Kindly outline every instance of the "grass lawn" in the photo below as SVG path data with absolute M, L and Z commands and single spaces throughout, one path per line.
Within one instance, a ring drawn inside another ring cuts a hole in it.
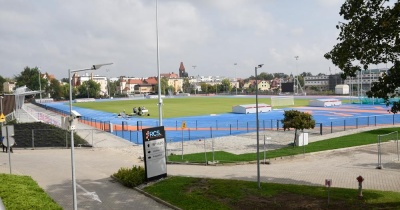
M 6 174 L 0 174 L 1 185 L 0 186 L 0 196 L 6 209 L 9 210 L 17 209 L 15 210 L 26 209 L 37 209 L 43 210 L 47 209 L 51 210 L 62 209 L 62 207 L 52 200 L 43 189 L 38 186 L 38 185 L 31 177 L 27 176 L 10 175 Z
M 391 192 L 367 190 L 363 190 L 363 199 L 358 199 L 357 189 L 330 188 L 330 201 L 328 206 L 327 188 L 323 187 L 266 183 L 262 183 L 262 188 L 258 190 L 257 183 L 248 181 L 226 180 L 183 177 L 170 177 L 145 188 L 144 191 L 149 193 L 182 209 L 236 209 L 240 210 L 247 209 L 329 209 L 400 209 L 400 193 L 396 192 Z
M 215 114 L 228 113 L 232 111 L 232 106 L 243 104 L 255 104 L 255 98 L 217 97 L 184 97 L 178 98 L 163 98 L 163 118 L 169 118 Z M 158 118 L 158 99 L 145 99 L 141 100 L 121 100 L 97 102 L 74 103 L 74 106 L 108 112 L 113 113 L 119 113 L 124 111 L 128 114 L 132 113 L 133 107 L 141 107 L 143 106 L 149 110 L 150 118 Z M 295 106 L 305 106 L 309 104 L 309 99 L 295 99 Z M 263 103 L 270 104 L 270 98 L 259 98 L 259 103 Z M 279 108 L 278 106 L 273 108 Z
M 331 150 L 335 149 L 351 147 L 372 144 L 377 144 L 377 135 L 387 134 L 395 131 L 400 132 L 400 127 L 395 127 L 393 128 L 385 128 L 363 132 L 335 138 L 310 143 L 304 147 L 294 147 L 290 145 L 286 147 L 279 149 L 268 151 L 266 153 L 266 158 L 269 159 L 286 156 L 296 155 L 306 153 Z M 216 151 L 214 154 L 214 159 L 222 163 L 236 162 L 253 161 L 257 159 L 256 153 L 252 153 L 242 154 L 238 155 L 222 151 Z M 205 153 L 196 153 L 194 154 L 188 154 L 183 156 L 183 161 L 181 155 L 172 155 L 168 156 L 168 161 L 177 162 L 205 163 Z M 208 161 L 212 160 L 213 153 L 209 152 L 207 154 L 207 159 Z M 263 159 L 264 152 L 260 152 L 260 158 Z M 390 140 L 394 140 L 386 138 L 381 141 L 384 142 Z M 396 136 L 394 135 L 391 137 L 396 138 Z

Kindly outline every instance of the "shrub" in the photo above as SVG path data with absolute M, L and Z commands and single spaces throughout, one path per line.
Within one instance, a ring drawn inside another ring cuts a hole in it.
M 145 181 L 145 170 L 143 167 L 139 166 L 133 166 L 131 169 L 127 168 L 120 168 L 117 173 L 114 173 L 113 176 L 120 182 L 125 186 L 129 187 L 133 187 L 132 188 L 144 183 Z

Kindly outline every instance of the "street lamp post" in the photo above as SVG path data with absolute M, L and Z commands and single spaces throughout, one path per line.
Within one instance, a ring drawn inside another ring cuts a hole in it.
M 73 202 L 74 210 L 78 209 L 77 208 L 76 188 L 75 170 L 74 151 L 74 134 L 73 136 L 74 129 L 71 128 L 71 126 L 70 127 L 71 151 L 71 163 L 72 177 L 73 197 Z M 92 70 L 96 70 L 103 66 L 107 65 L 111 65 L 113 63 L 105 63 L 107 64 L 102 64 L 94 65 L 90 68 L 74 70 L 68 70 L 69 74 L 69 102 L 70 114 L 69 119 L 70 125 L 71 125 L 73 118 L 72 107 L 72 82 L 71 73 L 83 71 Z
M 39 79 L 38 77 L 39 80 L 40 93 L 39 91 L 40 94 L 40 104 L 42 101 L 41 87 L 41 72 L 39 68 L 38 73 L 39 71 Z
M 256 89 L 256 128 L 257 146 L 257 178 L 258 188 L 261 188 L 260 181 L 260 163 L 259 146 L 259 125 L 258 108 L 258 84 L 257 73 L 257 69 L 262 67 L 263 65 L 264 64 L 259 64 L 259 65 L 255 67 L 255 71 Z

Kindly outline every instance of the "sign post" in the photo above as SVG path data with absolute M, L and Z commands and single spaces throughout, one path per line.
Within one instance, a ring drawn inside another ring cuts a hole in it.
M 2 126 L 2 132 L 3 140 L 2 144 L 7 146 L 7 150 L 9 158 L 10 174 L 12 174 L 11 157 L 11 148 L 15 143 L 15 141 L 13 137 L 14 135 L 14 125 L 8 125 L 6 126 Z
M 149 128 L 145 129 L 142 129 L 143 139 L 144 160 L 146 179 L 148 181 L 156 180 L 167 176 L 166 157 L 166 140 L 164 126 L 160 126 L 158 127 Z
M 183 161 L 183 155 L 184 147 L 183 149 L 184 145 L 183 147 L 184 140 L 184 136 L 183 131 L 186 127 L 186 121 L 182 121 L 181 128 L 182 139 L 181 144 L 182 149 L 181 152 L 181 158 Z
M 328 207 L 330 203 L 330 188 L 332 184 L 332 179 L 325 179 L 325 186 L 328 187 Z

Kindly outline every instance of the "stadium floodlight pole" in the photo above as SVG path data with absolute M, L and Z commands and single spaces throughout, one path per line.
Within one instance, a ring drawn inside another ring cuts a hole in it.
M 73 202 L 74 210 L 77 210 L 77 206 L 76 189 L 75 169 L 74 150 L 74 134 L 73 136 L 74 129 L 70 129 L 70 135 L 71 143 L 70 141 L 71 147 L 71 162 L 72 178 L 73 198 Z M 100 64 L 94 65 L 90 68 L 89 68 L 74 70 L 69 69 L 68 71 L 69 75 L 69 106 L 70 112 L 69 121 L 71 122 L 73 117 L 72 108 L 72 80 L 71 73 L 83 71 L 92 70 L 96 70 L 103 66 L 114 64 L 112 63 L 107 63 L 105 64 Z
M 157 48 L 157 62 L 158 80 L 158 102 L 159 120 L 159 126 L 162 126 L 162 107 L 161 90 L 161 85 L 160 68 L 159 50 L 159 43 L 158 26 L 158 0 L 156 0 L 156 34 L 157 44 L 156 42 Z
M 256 89 L 256 128 L 257 146 L 257 178 L 258 188 L 261 188 L 260 181 L 260 163 L 259 146 L 259 125 L 258 108 L 258 84 L 257 73 L 257 69 L 262 67 L 265 64 L 259 64 L 259 65 L 255 67 L 255 71 Z

